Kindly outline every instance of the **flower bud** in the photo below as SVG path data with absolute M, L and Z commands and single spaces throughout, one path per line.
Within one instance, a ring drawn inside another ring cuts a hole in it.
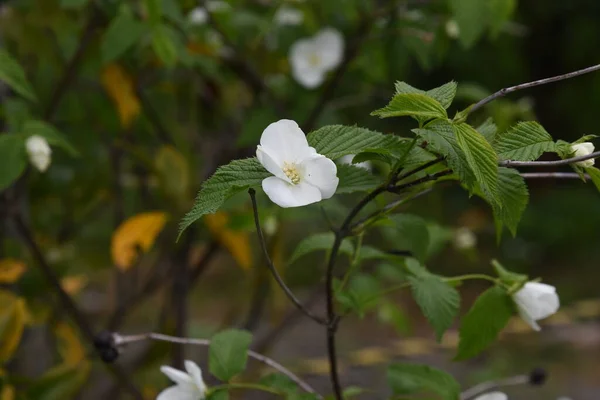
M 536 321 L 546 318 L 557 312 L 560 305 L 559 299 L 555 287 L 546 284 L 533 282 L 527 282 L 522 288 L 513 295 L 513 299 L 517 306 L 518 311 L 523 320 L 529 324 L 534 330 L 538 331 L 541 329 Z
M 473 231 L 466 227 L 462 227 L 455 230 L 454 241 L 454 245 L 457 249 L 462 250 L 467 250 L 471 249 L 475 247 L 477 243 L 477 239 Z
M 50 164 L 51 160 L 51 155 L 52 151 L 47 141 L 44 137 L 37 135 L 33 135 L 27 139 L 25 144 L 28 155 L 31 163 L 41 172 L 46 171 Z
M 585 142 L 583 143 L 573 144 L 571 147 L 575 157 L 585 156 L 593 153 L 595 148 L 593 144 L 589 142 Z M 592 167 L 595 163 L 595 159 L 590 159 L 582 161 L 577 162 L 574 164 L 586 168 Z
M 459 37 L 460 35 L 460 29 L 455 19 L 451 19 L 446 22 L 445 27 L 446 33 L 450 38 L 455 39 Z

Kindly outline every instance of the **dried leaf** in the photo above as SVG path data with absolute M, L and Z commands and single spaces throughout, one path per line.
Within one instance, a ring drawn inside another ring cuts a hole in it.
M 58 341 L 58 348 L 65 364 L 70 365 L 76 365 L 86 358 L 86 351 L 78 336 L 71 326 L 65 323 L 61 322 L 54 327 L 54 332 Z
M 19 345 L 27 319 L 27 313 L 25 300 L 16 296 L 9 292 L 3 291 L 0 294 L 0 305 L 3 305 L 0 309 L 0 364 L 9 360 Z
M 24 263 L 18 260 L 8 258 L 0 260 L 0 283 L 9 284 L 16 282 L 22 275 L 25 272 L 26 268 Z
M 84 275 L 74 275 L 66 277 L 61 280 L 61 286 L 69 295 L 73 296 L 78 294 L 87 284 L 89 279 Z
M 249 241 L 249 235 L 245 232 L 231 230 L 228 226 L 229 217 L 227 213 L 223 212 L 218 212 L 214 214 L 208 214 L 204 216 L 204 221 L 210 232 L 230 253 L 240 267 L 248 272 L 252 265 L 252 253 Z
M 123 128 L 128 128 L 140 113 L 141 109 L 141 105 L 136 93 L 132 77 L 120 66 L 115 63 L 110 63 L 102 70 L 101 79 L 103 86 L 110 97 L 115 104 L 120 118 L 121 124 Z

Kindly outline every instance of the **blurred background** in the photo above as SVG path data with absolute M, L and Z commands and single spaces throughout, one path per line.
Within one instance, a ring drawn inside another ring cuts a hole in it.
M 250 205 L 245 193 L 228 201 L 226 209 L 195 224 L 176 242 L 178 221 L 190 208 L 202 181 L 230 159 L 252 156 L 264 127 L 281 118 L 294 119 L 307 131 L 329 124 L 346 124 L 411 137 L 412 121 L 401 119 L 380 120 L 368 114 L 386 104 L 399 80 L 426 91 L 454 79 L 460 86 L 451 114 L 504 87 L 580 69 L 600 62 L 600 2 L 593 0 L 561 2 L 537 0 L 274 1 L 266 0 L 197 1 L 175 0 L 0 0 L 0 47 L 23 67 L 33 95 L 27 96 L 0 82 L 0 132 L 53 135 L 51 165 L 43 172 L 25 165 L 0 191 L 0 365 L 1 399 L 78 399 L 132 398 L 94 355 L 89 336 L 57 295 L 57 284 L 72 298 L 92 334 L 105 329 L 125 334 L 157 331 L 181 336 L 206 337 L 227 326 L 252 330 L 256 349 L 301 372 L 324 393 L 330 389 L 325 367 L 325 338 L 320 326 L 296 314 L 268 275 L 256 241 Z M 369 386 L 378 392 L 361 398 L 382 398 L 386 391 L 384 365 L 395 359 L 419 359 L 448 369 L 467 386 L 488 379 L 525 373 L 539 365 L 551 372 L 545 387 L 509 389 L 510 399 L 600 399 L 600 335 L 598 299 L 600 219 L 599 195 L 591 185 L 576 180 L 535 180 L 529 182 L 531 199 L 515 239 L 507 231 L 498 245 L 490 207 L 456 187 L 443 185 L 406 209 L 436 224 L 441 238 L 437 255 L 427 263 L 430 269 L 444 275 L 491 271 L 489 261 L 495 257 L 508 267 L 556 286 L 567 311 L 546 323 L 541 334 L 533 333 L 515 323 L 494 347 L 472 362 L 452 363 L 452 333 L 440 347 L 409 295 L 392 296 L 364 315 L 345 319 L 339 333 L 344 385 Z M 554 138 L 572 141 L 597 131 L 600 102 L 600 72 L 523 91 L 492 102 L 473 116 L 475 125 L 489 117 L 503 130 L 519 120 L 538 120 Z M 319 206 L 283 210 L 259 196 L 259 206 L 273 260 L 297 294 L 318 311 L 323 307 L 322 287 L 323 251 L 289 262 L 297 243 L 309 234 L 328 230 Z M 179 366 L 186 357 L 205 365 L 206 350 L 192 347 L 142 343 L 129 346 L 116 362 L 148 399 L 168 385 L 157 367 L 164 364 Z M 307 87 L 297 80 L 290 54 L 299 40 L 312 40 L 323 28 L 333 28 L 343 36 L 343 56 L 316 87 Z M 321 203 L 331 218 L 338 222 L 358 198 L 347 195 Z M 471 282 L 462 288 L 464 310 L 484 287 Z M 369 239 L 395 249 L 397 238 L 375 235 Z M 0 56 L 0 72 L 9 62 Z

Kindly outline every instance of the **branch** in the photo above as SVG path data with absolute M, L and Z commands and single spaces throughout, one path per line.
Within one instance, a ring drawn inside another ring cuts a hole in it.
M 468 113 L 470 114 L 490 102 L 496 99 L 516 91 L 533 87 L 550 83 L 568 79 L 599 70 L 600 70 L 600 64 L 593 66 L 576 71 L 565 74 L 530 82 L 521 84 L 515 86 L 504 88 L 489 96 L 481 100 L 469 109 Z
M 57 294 L 61 304 L 75 323 L 82 334 L 91 344 L 95 343 L 96 337 L 92 329 L 81 312 L 73 301 L 63 288 L 57 276 L 47 262 L 41 250 L 35 241 L 32 232 L 23 220 L 21 214 L 15 214 L 14 219 L 17 232 L 22 238 L 25 244 L 28 248 L 45 278 L 53 288 Z M 143 396 L 131 382 L 123 370 L 116 365 L 110 364 L 105 364 L 113 376 L 118 380 L 120 385 L 125 389 L 136 399 L 143 400 Z
M 114 343 L 117 348 L 132 343 L 149 340 L 170 342 L 171 343 L 193 345 L 206 346 L 210 346 L 210 340 L 206 339 L 200 339 L 184 338 L 156 333 L 151 332 L 142 334 L 122 336 L 116 333 L 112 334 Z M 319 394 L 309 385 L 296 375 L 282 365 L 270 358 L 260 354 L 252 350 L 247 351 L 248 356 L 272 368 L 285 375 L 293 381 L 304 390 L 309 393 L 317 395 L 319 399 L 324 398 Z
M 270 259 L 260 224 L 255 194 L 255 190 L 251 188 L 248 191 L 250 196 L 253 208 L 255 224 L 260 245 L 268 267 L 274 278 L 291 302 L 307 316 L 316 322 L 322 325 L 326 325 L 327 323 L 324 319 L 311 313 L 293 293 L 290 288 L 286 285 L 282 278 Z
M 387 190 L 393 193 L 398 193 L 408 188 L 424 183 L 431 181 L 437 180 L 439 178 L 445 176 L 450 175 L 454 172 L 448 169 L 432 174 L 425 175 L 424 177 L 417 179 L 413 181 L 398 185 L 389 187 Z
M 548 173 L 520 173 L 521 176 L 526 179 L 544 179 L 548 178 L 553 179 L 581 179 L 580 175 L 576 173 L 556 172 L 550 172 Z M 585 179 L 592 179 L 588 174 L 584 174 Z
M 530 382 L 530 376 L 526 375 L 519 375 L 503 379 L 493 380 L 481 383 L 470 388 L 461 393 L 460 400 L 467 400 L 490 390 L 499 388 L 501 387 L 517 385 L 526 384 Z
M 570 158 L 561 160 L 553 161 L 521 161 L 505 160 L 498 163 L 500 166 L 511 167 L 547 167 L 567 165 L 586 160 L 593 159 L 600 157 L 600 151 L 586 155 L 575 157 Z

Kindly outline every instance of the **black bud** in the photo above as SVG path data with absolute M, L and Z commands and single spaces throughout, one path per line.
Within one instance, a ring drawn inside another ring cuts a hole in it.
M 102 360 L 106 363 L 111 363 L 115 361 L 118 357 L 119 353 L 117 349 L 113 347 L 106 347 L 108 348 L 99 349 L 100 356 Z
M 532 370 L 529 376 L 529 383 L 532 385 L 542 385 L 546 382 L 548 375 L 547 371 L 543 368 L 537 367 Z
M 114 346 L 114 341 L 112 333 L 108 331 L 102 331 L 98 333 L 94 339 L 94 345 L 96 349 L 100 350 L 108 348 L 113 348 Z

